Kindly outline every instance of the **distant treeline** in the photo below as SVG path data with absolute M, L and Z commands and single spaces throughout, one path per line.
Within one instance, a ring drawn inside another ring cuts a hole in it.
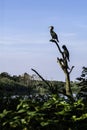
M 42 95 L 47 93 L 51 94 L 52 93 L 57 93 L 57 90 L 61 90 L 64 91 L 65 89 L 64 90 L 64 85 L 65 83 L 61 81 L 47 81 L 50 85 L 51 87 L 49 88 L 38 76 L 34 75 L 30 75 L 27 73 L 25 73 L 21 75 L 12 75 L 12 76 L 6 72 L 2 72 L 0 75 L 0 96 L 16 95 L 27 95 L 34 94 L 39 93 L 37 94 L 42 94 Z M 72 84 L 71 82 L 72 86 L 74 85 L 73 81 Z

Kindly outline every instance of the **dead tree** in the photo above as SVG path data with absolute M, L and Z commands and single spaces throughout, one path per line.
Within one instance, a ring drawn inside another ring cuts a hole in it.
M 70 74 L 72 71 L 74 67 L 73 65 L 71 68 L 69 68 L 68 63 L 69 58 L 68 61 L 64 51 L 62 51 L 57 41 L 53 39 L 52 39 L 49 41 L 55 43 L 57 47 L 59 52 L 60 52 L 61 56 L 61 58 L 57 57 L 57 63 L 59 64 L 65 75 L 65 84 L 66 82 L 65 86 L 66 94 L 72 97 L 72 92 L 70 84 Z M 64 45 L 63 44 L 63 46 L 64 46 Z
M 61 49 L 58 43 L 59 43 L 58 37 L 56 33 L 53 31 L 54 27 L 52 25 L 50 28 L 50 32 L 52 39 L 49 41 L 55 43 L 57 47 L 59 52 L 60 52 L 61 56 L 61 58 L 57 57 L 57 63 L 59 64 L 65 75 L 65 92 L 58 91 L 59 93 L 64 95 L 71 99 L 73 101 L 74 101 L 71 88 L 70 83 L 70 74 L 72 71 L 74 67 L 73 65 L 71 68 L 68 66 L 68 62 L 70 61 L 69 58 L 69 53 L 65 45 L 62 46 L 63 50 L 63 52 Z M 51 85 L 49 85 L 49 84 L 38 72 L 34 69 L 31 70 L 34 71 L 47 85 L 47 86 L 51 87 Z
M 49 88 L 49 89 L 54 86 L 51 85 L 53 84 L 49 84 L 48 81 L 43 78 L 35 69 L 31 68 L 31 70 L 37 74 L 42 80 Z M 73 102 L 75 101 L 73 97 L 70 95 L 62 91 L 59 91 L 57 90 L 58 93 L 63 95 L 67 97 Z

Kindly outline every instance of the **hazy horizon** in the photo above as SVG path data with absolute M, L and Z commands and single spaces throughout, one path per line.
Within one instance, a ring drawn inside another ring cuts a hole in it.
M 66 45 L 70 53 L 70 61 L 69 65 L 70 67 L 74 65 L 75 67 L 72 72 L 71 75 L 71 80 L 75 80 L 76 78 L 80 76 L 82 69 L 83 66 L 87 67 L 87 60 L 86 62 L 87 54 L 87 21 L 87 1 L 85 0 L 72 0 L 74 1 L 68 0 L 56 0 L 52 1 L 48 0 L 40 1 L 42 0 L 33 1 L 35 0 L 0 0 L 0 54 L 0 73 L 3 72 L 7 72 L 12 75 L 19 75 L 25 73 L 25 72 L 31 75 L 34 74 L 31 70 L 31 67 L 35 69 L 46 79 L 63 81 L 65 80 L 65 76 L 57 62 L 57 57 L 61 56 L 57 49 L 56 45 L 53 43 L 49 42 L 50 38 L 51 38 L 48 26 L 53 25 L 55 31 L 58 35 L 60 43 L 59 42 L 60 47 L 64 44 Z

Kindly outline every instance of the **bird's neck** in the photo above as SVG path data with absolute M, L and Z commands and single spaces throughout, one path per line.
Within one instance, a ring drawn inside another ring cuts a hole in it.
M 50 29 L 50 32 L 53 32 L 53 29 Z

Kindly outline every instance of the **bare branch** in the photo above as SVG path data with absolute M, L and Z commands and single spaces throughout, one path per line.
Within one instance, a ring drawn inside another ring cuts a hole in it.
M 48 87 L 52 87 L 51 86 L 40 74 L 35 70 L 31 68 L 31 70 L 35 72 L 47 85 Z
M 62 69 L 63 70 L 64 70 L 64 66 L 63 61 L 60 57 L 60 60 L 57 56 L 57 61 Z
M 56 41 L 52 39 L 51 38 L 50 42 L 54 42 L 56 45 L 60 53 L 62 54 L 62 52 L 60 48 L 58 43 L 56 42 L 58 41 Z
M 75 66 L 72 66 L 69 73 L 70 74 Z
M 48 83 L 36 70 L 31 68 L 31 70 L 35 72 L 47 85 L 49 88 L 54 87 Z M 73 103 L 74 101 L 73 97 L 72 97 L 69 95 L 68 95 L 65 93 L 61 91 L 57 90 L 58 93 L 62 94 L 72 100 Z

